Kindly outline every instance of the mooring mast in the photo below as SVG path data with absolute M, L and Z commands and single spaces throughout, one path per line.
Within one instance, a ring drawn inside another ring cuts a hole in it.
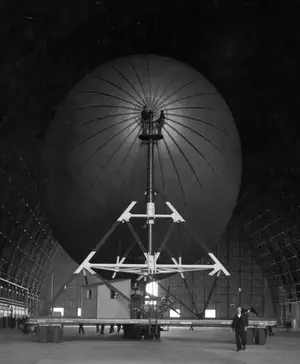
M 160 255 L 160 251 L 156 252 L 153 251 L 153 226 L 156 219 L 172 219 L 174 223 L 185 223 L 184 219 L 172 205 L 170 202 L 165 202 L 171 211 L 171 214 L 156 214 L 155 207 L 154 178 L 154 145 L 163 139 L 162 130 L 165 119 L 164 111 L 160 110 L 160 115 L 155 121 L 153 118 L 153 111 L 144 106 L 141 114 L 142 134 L 139 135 L 139 139 L 147 146 L 147 188 L 146 192 L 147 198 L 147 204 L 146 213 L 142 214 L 132 214 L 131 211 L 137 202 L 133 201 L 121 215 L 117 220 L 117 224 L 114 224 L 107 234 L 103 238 L 97 246 L 87 257 L 74 273 L 78 274 L 84 269 L 95 275 L 96 273 L 93 269 L 105 270 L 114 272 L 113 279 L 119 271 L 121 272 L 139 275 L 138 280 L 148 277 L 150 278 L 157 275 L 175 273 L 180 273 L 183 278 L 183 272 L 194 271 L 211 270 L 210 275 L 222 272 L 228 277 L 230 274 L 216 257 L 213 253 L 208 253 L 214 264 L 207 265 L 191 264 L 186 265 L 182 263 L 182 258 L 178 256 L 178 262 L 175 257 L 171 257 L 173 264 L 161 264 L 157 263 Z M 124 263 L 127 257 L 117 257 L 116 263 L 91 263 L 90 261 L 97 251 L 105 242 L 119 224 L 127 222 L 130 228 L 133 233 L 137 242 L 141 249 L 145 257 L 145 264 L 128 264 Z M 130 223 L 130 218 L 142 218 L 146 220 L 148 231 L 148 250 L 147 252 Z
M 170 214 L 156 214 L 155 207 L 154 176 L 154 145 L 163 139 L 162 130 L 165 118 L 163 110 L 157 120 L 153 120 L 153 112 L 144 106 L 141 116 L 142 134 L 138 136 L 140 140 L 147 145 L 147 204 L 146 213 L 142 214 L 132 214 L 131 211 L 138 201 L 132 201 L 106 234 L 102 238 L 65 284 L 61 288 L 43 310 L 43 315 L 47 315 L 49 310 L 54 304 L 65 288 L 69 284 L 76 278 L 82 270 L 86 277 L 86 271 L 98 276 L 109 288 L 114 290 L 122 297 L 140 308 L 140 306 L 135 304 L 130 298 L 114 287 L 106 280 L 96 273 L 94 269 L 111 271 L 113 279 L 118 272 L 133 274 L 138 275 L 137 280 L 145 279 L 149 278 L 152 282 L 154 277 L 158 277 L 159 275 L 179 273 L 184 280 L 184 272 L 195 271 L 210 270 L 209 275 L 212 276 L 217 273 L 218 277 L 222 271 L 227 276 L 231 275 L 213 253 L 208 253 L 214 264 L 183 264 L 181 256 L 177 260 L 174 256 L 170 256 L 171 264 L 161 264 L 157 263 L 163 247 L 166 243 L 171 234 L 172 229 L 176 224 L 185 223 L 183 218 L 170 202 L 165 202 L 171 212 Z M 124 263 L 130 250 L 129 248 L 121 259 L 118 255 L 115 263 L 92 263 L 91 261 L 97 252 L 104 244 L 120 223 L 126 223 L 133 234 L 137 243 L 145 256 L 145 264 Z M 153 226 L 156 219 L 172 219 L 173 223 L 166 235 L 158 251 L 153 252 Z M 139 218 L 146 219 L 148 230 L 148 252 L 145 248 L 130 222 L 131 218 Z

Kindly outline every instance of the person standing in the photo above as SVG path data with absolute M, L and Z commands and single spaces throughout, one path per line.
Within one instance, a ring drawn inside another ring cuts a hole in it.
M 84 329 L 83 324 L 80 323 L 79 326 L 78 334 L 85 334 L 85 333 Z
M 162 134 L 162 127 L 164 126 L 165 120 L 164 111 L 161 111 L 160 116 L 156 122 L 157 124 L 158 134 Z
M 147 124 L 149 121 L 149 113 L 147 107 L 148 106 L 144 106 L 141 114 L 142 128 L 142 134 L 145 135 L 147 134 Z
M 235 333 L 235 337 L 237 349 L 237 351 L 244 350 L 246 350 L 246 334 L 248 326 L 249 319 L 248 318 L 248 313 L 242 313 L 242 308 L 238 305 L 236 314 L 234 315 L 231 327 L 232 329 Z

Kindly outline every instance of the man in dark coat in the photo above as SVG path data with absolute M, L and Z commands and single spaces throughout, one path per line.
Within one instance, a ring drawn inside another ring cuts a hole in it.
M 236 341 L 237 351 L 244 350 L 246 350 L 246 333 L 248 326 L 249 319 L 248 318 L 248 313 L 242 313 L 242 309 L 239 305 L 237 308 L 237 313 L 234 315 L 231 327 L 234 332 L 235 330 L 235 337 Z
M 84 328 L 82 323 L 78 325 L 80 326 L 79 327 L 78 334 L 85 334 Z
M 142 134 L 145 135 L 147 134 L 147 124 L 149 120 L 149 113 L 147 107 L 148 106 L 144 106 L 141 114 L 142 128 Z
M 161 134 L 162 132 L 162 127 L 164 126 L 165 120 L 164 111 L 161 111 L 160 116 L 156 122 L 157 124 L 158 134 Z

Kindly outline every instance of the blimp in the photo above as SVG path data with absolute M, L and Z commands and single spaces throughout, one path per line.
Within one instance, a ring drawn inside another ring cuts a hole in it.
M 98 273 L 105 279 L 128 277 L 144 278 L 148 276 L 154 276 L 159 279 L 171 274 L 204 269 L 209 269 L 212 274 L 222 270 L 225 274 L 229 274 L 215 254 L 214 250 L 231 217 L 236 204 L 241 182 L 241 147 L 238 132 L 230 109 L 218 91 L 199 71 L 180 61 L 157 55 L 148 54 L 127 56 L 109 61 L 92 71 L 73 88 L 59 108 L 48 130 L 44 148 L 43 161 L 47 171 L 46 190 L 46 210 L 54 235 L 65 250 L 79 265 L 78 272 L 83 269 Z M 204 255 L 208 264 L 198 264 Z

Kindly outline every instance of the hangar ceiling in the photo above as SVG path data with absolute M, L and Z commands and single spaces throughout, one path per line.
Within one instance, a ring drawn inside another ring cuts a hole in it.
M 235 213 L 240 235 L 255 251 L 269 278 L 276 281 L 277 288 L 283 286 L 289 293 L 292 300 L 300 297 L 300 246 L 298 222 L 300 201 L 298 189 L 299 183 L 299 126 L 292 120 L 299 120 L 295 83 L 299 74 L 295 66 L 300 53 L 292 44 L 299 39 L 299 31 L 294 24 L 289 0 L 280 9 L 277 1 L 238 1 L 203 1 L 186 8 L 180 2 L 159 4 L 155 0 L 143 7 L 140 2 L 92 1 L 56 1 L 36 0 L 24 5 L 23 1 L 1 4 L 0 14 L 3 31 L 0 36 L 1 49 L 0 72 L 0 276 L 30 289 L 33 294 L 38 296 L 47 272 L 47 263 L 61 247 L 52 235 L 43 206 L 43 188 L 47 172 L 43 170 L 40 157 L 47 128 L 57 107 L 71 88 L 90 70 L 112 57 L 134 52 L 154 52 L 178 58 L 201 70 L 219 89 L 232 110 L 240 133 L 245 158 L 241 194 Z M 199 17 L 183 27 L 183 19 L 189 20 L 196 11 Z M 278 20 L 279 14 L 283 14 L 289 26 Z M 200 47 L 195 47 L 195 33 Z

